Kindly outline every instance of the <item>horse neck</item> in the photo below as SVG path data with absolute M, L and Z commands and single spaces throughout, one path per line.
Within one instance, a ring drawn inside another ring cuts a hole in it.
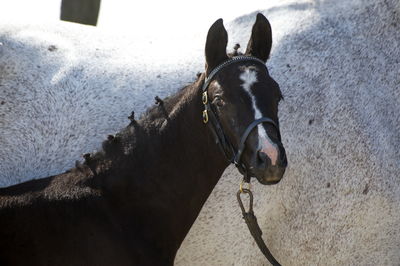
M 160 250 L 165 250 L 174 255 L 197 217 L 203 205 L 218 181 L 228 164 L 215 142 L 208 128 L 202 121 L 202 110 L 200 81 L 191 86 L 187 87 L 184 94 L 180 96 L 176 104 L 170 108 L 168 118 L 157 126 L 157 130 L 152 126 L 144 127 L 143 132 L 147 132 L 140 143 L 146 147 L 138 147 L 134 161 L 128 163 L 131 167 L 125 181 L 112 193 L 119 196 L 119 205 L 123 200 L 124 213 L 132 214 L 133 223 L 141 232 L 146 231 L 147 239 L 144 241 L 153 242 L 160 246 Z M 144 120 L 140 125 L 147 124 Z

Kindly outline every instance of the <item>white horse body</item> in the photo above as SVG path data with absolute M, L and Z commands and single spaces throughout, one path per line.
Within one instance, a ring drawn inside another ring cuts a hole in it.
M 398 265 L 400 261 L 400 103 L 400 34 L 400 4 L 394 1 L 341 1 L 285 1 L 272 8 L 262 7 L 272 26 L 274 39 L 273 49 L 268 64 L 272 77 L 279 83 L 285 97 L 280 108 L 281 133 L 288 157 L 289 167 L 281 183 L 270 187 L 258 186 L 254 181 L 255 211 L 269 249 L 283 265 Z M 81 154 L 97 148 L 106 135 L 115 132 L 129 122 L 127 116 L 134 110 L 137 116 L 153 103 L 154 96 L 166 96 L 193 80 L 197 71 L 204 69 L 202 48 L 210 21 L 204 28 L 204 33 L 184 44 L 184 39 L 168 40 L 169 44 L 147 37 L 121 37 L 95 29 L 61 22 L 54 27 L 0 24 L 0 185 L 8 185 L 29 179 L 55 174 L 72 167 Z M 227 170 L 206 204 L 178 253 L 175 265 L 267 265 L 242 220 L 235 196 L 241 177 L 233 167 Z M 235 43 L 246 43 L 255 15 L 249 14 L 233 21 L 226 26 L 231 38 L 229 48 Z
M 254 183 L 255 211 L 268 247 L 282 265 L 400 265 L 400 129 L 400 3 L 396 1 L 361 1 L 307 1 L 281 5 L 264 11 L 271 23 L 275 40 L 268 65 L 272 76 L 279 83 L 285 98 L 280 107 L 279 114 L 283 143 L 287 151 L 289 166 L 282 181 L 277 185 L 265 188 Z M 182 246 L 176 260 L 178 265 L 269 265 L 255 244 L 242 218 L 235 197 L 240 178 L 232 166 L 222 178 L 212 194 Z M 239 36 L 243 28 L 250 27 L 248 15 L 235 20 L 230 26 Z
M 0 25 L 0 185 L 4 186 L 34 178 L 38 178 L 59 173 L 74 166 L 76 160 L 80 159 L 82 153 L 90 152 L 99 147 L 107 135 L 116 132 L 129 123 L 128 117 L 133 110 L 137 117 L 149 106 L 154 103 L 154 96 L 165 97 L 185 84 L 196 78 L 196 70 L 202 67 L 200 60 L 193 60 L 185 56 L 185 49 L 181 49 L 183 60 L 173 58 L 166 45 L 145 38 L 119 37 L 95 28 L 69 23 L 60 22 L 51 26 L 18 24 Z M 198 54 L 202 55 L 199 47 Z

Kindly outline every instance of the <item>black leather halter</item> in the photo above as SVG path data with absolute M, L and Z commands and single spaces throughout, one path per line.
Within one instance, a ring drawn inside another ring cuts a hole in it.
M 212 70 L 206 78 L 202 88 L 203 93 L 202 96 L 202 101 L 204 106 L 203 117 L 203 123 L 208 124 L 216 142 L 219 146 L 229 162 L 234 164 L 243 175 L 246 182 L 250 182 L 250 177 L 246 167 L 241 161 L 241 157 L 245 147 L 245 143 L 252 130 L 260 123 L 267 123 L 273 125 L 279 136 L 279 129 L 275 122 L 271 118 L 263 117 L 252 122 L 247 128 L 241 137 L 237 152 L 225 134 L 216 114 L 208 100 L 208 95 L 207 91 L 208 87 L 218 72 L 228 66 L 238 62 L 254 62 L 263 65 L 266 69 L 265 63 L 261 60 L 255 57 L 249 56 L 236 56 L 225 61 Z

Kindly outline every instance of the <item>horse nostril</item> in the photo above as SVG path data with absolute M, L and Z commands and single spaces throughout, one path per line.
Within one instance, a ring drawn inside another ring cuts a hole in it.
M 258 158 L 260 162 L 265 163 L 267 161 L 268 157 L 269 156 L 265 153 L 261 151 L 258 151 Z

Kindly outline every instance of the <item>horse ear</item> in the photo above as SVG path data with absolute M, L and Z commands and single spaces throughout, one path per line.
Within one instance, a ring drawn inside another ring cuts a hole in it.
M 258 12 L 255 24 L 253 25 L 252 32 L 246 51 L 246 54 L 254 56 L 266 62 L 269 56 L 272 45 L 272 35 L 271 26 L 269 22 L 265 16 Z
M 206 73 L 208 74 L 214 68 L 228 58 L 227 53 L 226 55 L 226 50 L 228 39 L 227 31 L 225 30 L 222 19 L 218 19 L 210 28 L 208 32 L 205 48 L 206 66 Z

